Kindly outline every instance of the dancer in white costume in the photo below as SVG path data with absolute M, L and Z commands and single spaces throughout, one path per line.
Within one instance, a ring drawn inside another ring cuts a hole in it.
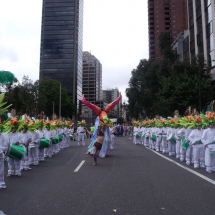
M 80 141 L 82 141 L 82 145 L 84 146 L 85 145 L 84 136 L 85 131 L 84 127 L 86 124 L 85 120 L 81 120 L 83 121 L 78 121 L 78 123 L 79 127 L 77 128 L 78 140 L 78 147 L 80 145 Z

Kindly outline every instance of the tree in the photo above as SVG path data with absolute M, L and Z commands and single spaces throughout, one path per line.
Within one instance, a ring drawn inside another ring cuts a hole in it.
M 132 118 L 139 118 L 140 114 L 146 117 L 153 118 L 157 114 L 166 117 L 173 114 L 174 110 L 179 110 L 182 115 L 189 106 L 194 107 L 198 109 L 199 105 L 199 90 L 198 74 L 200 74 L 201 90 L 202 106 L 204 106 L 213 99 L 213 89 L 211 83 L 210 69 L 205 64 L 204 58 L 202 56 L 198 56 L 192 59 L 192 63 L 182 62 L 179 61 L 179 57 L 174 49 L 172 51 L 172 42 L 173 40 L 168 33 L 162 33 L 159 37 L 159 44 L 160 52 L 162 55 L 162 60 L 159 61 L 141 60 L 136 69 L 131 72 L 131 77 L 129 81 L 129 88 L 126 89 L 126 95 L 128 98 L 128 108 Z
M 54 102 L 55 112 L 59 114 L 59 107 L 60 87 L 60 83 L 59 81 L 48 78 L 44 78 L 39 81 L 38 88 L 39 92 L 38 103 L 38 107 L 39 111 L 44 111 L 48 116 L 52 116 L 53 110 L 53 103 L 51 102 Z M 76 115 L 76 107 L 71 98 L 68 94 L 66 88 L 62 87 L 61 90 L 61 115 L 65 117 L 69 117 L 72 118 L 72 116 Z

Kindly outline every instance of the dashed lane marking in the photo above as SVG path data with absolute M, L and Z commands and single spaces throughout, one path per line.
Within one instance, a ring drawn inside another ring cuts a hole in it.
M 74 171 L 74 172 L 78 172 L 80 168 L 81 168 L 85 161 L 84 159 L 79 165 Z
M 213 184 L 214 185 L 215 185 L 215 181 L 199 173 L 184 166 L 180 164 L 175 161 L 170 159 L 171 158 L 168 158 L 161 154 L 153 150 L 146 147 L 147 149 L 153 152 L 167 160 L 175 164 L 188 171 L 207 181 Z

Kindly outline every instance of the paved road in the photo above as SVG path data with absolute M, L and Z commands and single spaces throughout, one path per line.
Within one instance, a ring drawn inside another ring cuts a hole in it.
M 0 190 L 0 208 L 6 215 L 77 215 L 106 215 L 117 214 L 121 215 L 166 214 L 181 214 L 186 215 L 211 214 L 215 214 L 215 185 L 212 184 L 189 172 L 140 145 L 133 145 L 131 140 L 127 137 L 119 137 L 115 139 L 115 148 L 109 156 L 103 159 L 98 160 L 98 166 L 92 166 L 93 162 L 92 157 L 84 155 L 88 146 L 77 146 L 77 142 L 72 142 L 72 146 L 62 151 L 50 159 L 46 158 L 45 162 L 33 168 L 29 171 L 22 172 L 22 177 L 14 177 L 6 178 L 7 189 Z M 207 174 L 204 169 L 197 171 L 215 181 L 215 174 Z M 83 159 L 85 162 L 78 172 L 73 172 Z M 86 145 L 90 144 L 90 140 L 86 140 Z M 7 171 L 7 165 L 5 162 L 5 167 Z

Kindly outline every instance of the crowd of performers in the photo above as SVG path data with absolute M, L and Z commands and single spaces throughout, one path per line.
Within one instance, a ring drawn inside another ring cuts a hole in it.
M 19 120 L 18 117 L 10 118 L 6 121 L 0 124 L 0 130 L 4 132 L 0 132 L 0 189 L 6 188 L 4 180 L 4 163 L 5 155 L 8 163 L 8 177 L 13 176 L 21 176 L 21 170 L 31 170 L 30 165 L 39 165 L 39 163 L 44 161 L 45 158 L 51 158 L 55 154 L 59 153 L 59 151 L 70 146 L 70 140 L 74 131 L 73 132 L 72 122 L 68 121 L 62 122 L 57 120 L 53 121 L 37 120 Z
M 141 125 L 138 121 L 133 121 L 134 128 L 133 129 L 133 144 L 141 144 L 154 150 L 169 154 L 169 156 L 174 156 L 182 162 L 185 161 L 187 165 L 194 164 L 194 168 L 200 168 L 198 167 L 206 168 L 207 173 L 212 173 L 212 171 L 215 171 L 215 131 L 214 127 L 215 119 L 215 112 L 206 112 L 206 115 L 202 114 L 197 116 L 189 116 L 178 118 L 164 119 L 160 120 L 152 119 L 154 120 L 143 121 Z

